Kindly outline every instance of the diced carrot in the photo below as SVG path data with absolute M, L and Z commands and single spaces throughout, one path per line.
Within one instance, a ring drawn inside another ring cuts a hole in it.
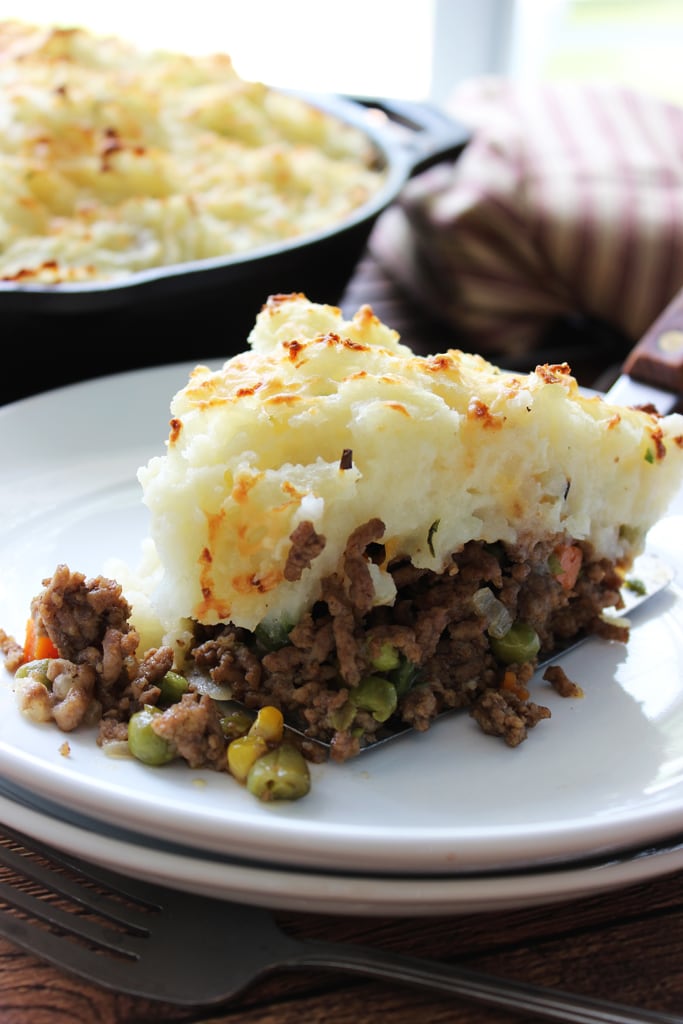
M 504 674 L 501 686 L 503 689 L 510 690 L 514 690 L 516 687 L 516 677 L 515 673 L 510 670 L 506 670 Z
M 48 658 L 55 658 L 59 657 L 59 653 L 56 647 L 47 635 L 41 634 L 37 634 L 34 621 L 31 617 L 27 622 L 24 646 L 24 662 L 28 662 Z
M 560 570 L 555 576 L 565 590 L 571 590 L 575 585 L 582 563 L 582 551 L 577 545 L 565 544 L 555 549 L 555 553 L 559 561 L 560 566 Z
M 38 660 L 46 658 L 58 658 L 59 654 L 58 650 L 48 636 L 44 635 L 36 638 L 34 649 L 34 660 Z
M 529 696 L 529 692 L 527 688 L 518 681 L 516 673 L 508 668 L 504 674 L 501 684 L 501 689 L 512 693 L 521 700 L 526 700 Z

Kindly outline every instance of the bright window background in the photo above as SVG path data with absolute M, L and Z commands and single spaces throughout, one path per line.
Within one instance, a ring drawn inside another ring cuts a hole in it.
M 85 0 L 1 0 L 1 16 L 48 24 L 85 25 L 99 32 L 118 34 L 145 47 L 174 49 L 189 53 L 228 52 L 240 76 L 287 88 L 421 99 L 429 95 L 434 31 L 434 0 L 344 0 L 339 6 L 316 0 L 168 0 L 160 4 L 145 4 L 144 0 L 110 0 L 106 3 Z
M 515 24 L 509 54 L 508 72 L 514 77 L 560 80 L 588 80 L 626 84 L 646 93 L 683 104 L 683 2 L 679 0 L 516 0 Z
M 0 0 L 0 16 L 44 23 L 83 24 L 97 31 L 122 35 L 143 46 L 172 48 L 191 53 L 228 52 L 241 76 L 288 88 L 444 102 L 458 81 L 481 74 L 497 73 L 519 78 L 616 81 L 683 103 L 683 0 L 343 0 L 337 5 L 318 0 L 167 0 L 162 4 L 133 0 Z
M 165 47 L 191 53 L 228 52 L 241 76 L 286 88 L 442 102 L 460 79 L 503 69 L 506 58 L 510 26 L 517 0 L 344 0 L 334 4 L 320 0 L 167 0 L 162 4 L 133 0 L 0 0 L 0 17 L 12 17 L 44 24 L 83 25 L 96 31 L 121 35 L 146 47 Z

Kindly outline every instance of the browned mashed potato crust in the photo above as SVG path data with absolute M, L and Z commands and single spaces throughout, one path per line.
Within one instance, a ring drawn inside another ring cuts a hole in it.
M 145 51 L 117 37 L 96 35 L 81 28 L 34 25 L 0 20 L 0 280 L 57 285 L 127 279 L 130 275 L 153 268 L 243 254 L 342 224 L 380 189 L 386 176 L 365 132 L 298 97 L 240 77 L 227 54 L 196 56 L 159 50 Z

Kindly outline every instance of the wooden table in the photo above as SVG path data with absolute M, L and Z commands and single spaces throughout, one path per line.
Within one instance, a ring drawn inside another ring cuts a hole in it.
M 425 918 L 364 918 L 297 913 L 277 914 L 279 921 L 296 935 L 356 941 L 472 967 L 680 1015 L 683 1023 L 683 871 L 649 882 L 571 902 L 532 909 Z M 519 1024 L 525 1018 L 403 988 L 321 972 L 282 974 L 260 982 L 230 1006 L 194 1011 L 113 994 L 73 978 L 0 940 L 0 1024 L 138 1024 L 157 1021 L 238 1024 L 369 1024 L 373 1022 L 447 1024 Z M 436 351 L 457 342 L 443 325 L 436 325 L 408 302 L 369 259 L 363 261 L 344 298 L 345 309 L 369 299 L 383 319 L 400 329 L 405 340 L 419 351 Z M 582 383 L 590 384 L 610 369 L 615 353 L 577 340 L 571 361 Z

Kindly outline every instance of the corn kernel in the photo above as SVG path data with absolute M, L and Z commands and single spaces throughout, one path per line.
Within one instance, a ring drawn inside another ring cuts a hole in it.
M 240 783 L 245 783 L 250 770 L 255 761 L 268 750 L 268 745 L 263 737 L 256 735 L 247 735 L 236 739 L 230 742 L 227 749 L 227 762 L 229 771 Z
M 259 710 L 257 716 L 249 730 L 249 736 L 260 737 L 268 744 L 272 746 L 278 744 L 282 741 L 284 725 L 283 715 L 280 710 L 272 706 L 265 706 Z

